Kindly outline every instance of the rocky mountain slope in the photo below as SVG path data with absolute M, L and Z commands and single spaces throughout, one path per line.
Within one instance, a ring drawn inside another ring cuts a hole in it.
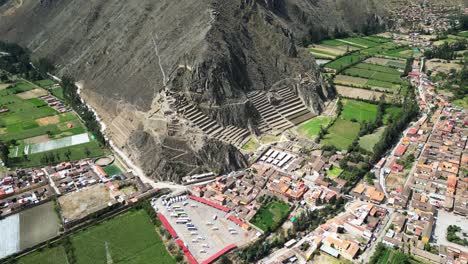
M 181 1 L 155 0 L 99 1 L 45 0 L 35 1 L 9 0 L 0 7 L 0 38 L 27 46 L 37 56 L 46 56 L 56 63 L 59 75 L 68 74 L 81 81 L 83 96 L 98 112 L 108 127 L 108 132 L 113 141 L 141 165 L 146 173 L 156 178 L 177 180 L 184 175 L 208 170 L 227 171 L 245 166 L 246 160 L 235 147 L 215 139 L 209 139 L 203 131 L 182 117 L 174 107 L 174 97 L 185 99 L 218 124 L 248 129 L 256 134 L 259 115 L 245 95 L 252 90 L 272 90 L 284 87 L 294 89 L 311 112 L 321 112 L 325 100 L 333 95 L 325 84 L 313 59 L 304 48 L 299 47 L 298 42 L 317 30 L 324 32 L 360 32 L 370 20 L 381 24 L 387 12 L 374 0 L 188 0 Z

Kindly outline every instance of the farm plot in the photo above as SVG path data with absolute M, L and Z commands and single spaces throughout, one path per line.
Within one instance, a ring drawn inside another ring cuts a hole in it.
M 47 95 L 48 93 L 44 89 L 40 88 L 35 88 L 35 89 L 27 91 L 20 93 L 17 94 L 18 97 L 25 100 L 29 99 L 36 98 Z
M 349 75 L 354 77 L 358 77 L 381 81 L 398 84 L 402 84 L 406 83 L 400 78 L 400 73 L 394 74 L 396 73 L 389 73 L 366 69 L 353 67 L 352 68 L 346 69 L 343 74 Z
M 348 44 L 351 44 L 365 48 L 369 48 L 374 47 L 379 45 L 380 44 L 363 38 L 346 38 L 344 39 L 337 39 L 340 41 L 344 42 Z
M 139 211 L 131 211 L 98 225 L 94 226 L 71 237 L 72 244 L 75 250 L 76 260 L 76 264 L 100 263 L 104 264 L 109 263 L 108 256 L 112 259 L 112 263 L 125 263 L 129 264 L 144 263 L 152 263 L 171 264 L 176 262 L 169 254 L 163 242 L 160 237 L 156 232 L 154 227 L 145 211 L 141 210 Z
M 374 146 L 378 143 L 385 129 L 385 127 L 380 127 L 382 128 L 378 128 L 374 133 L 367 135 L 363 136 L 359 139 L 359 143 L 360 147 L 370 152 L 374 152 L 373 151 Z
M 45 164 L 54 164 L 64 160 L 68 160 L 72 161 L 79 160 L 85 158 L 90 158 L 107 155 L 108 151 L 102 148 L 97 141 L 93 140 L 90 142 L 73 146 L 40 153 L 34 154 L 30 154 L 27 159 L 22 157 L 16 158 L 11 158 L 12 167 L 30 167 L 41 166 Z
M 348 67 L 363 60 L 365 57 L 364 55 L 354 54 L 349 54 L 351 55 L 344 56 L 333 61 L 329 63 L 325 64 L 325 68 L 333 69 L 334 70 L 339 71 Z
M 401 75 L 402 72 L 394 68 L 385 66 L 372 64 L 366 63 L 360 63 L 353 66 L 353 67 L 361 69 L 364 69 L 379 72 L 387 73 L 397 75 Z
M 23 257 L 18 260 L 18 264 L 58 264 L 69 263 L 64 249 L 62 245 L 44 249 L 40 251 L 36 251 Z
M 399 48 L 388 50 L 382 53 L 383 56 L 394 58 L 402 58 L 406 59 L 412 57 L 413 55 L 413 50 L 407 47 L 399 47 Z
M 405 70 L 406 65 L 406 61 L 404 60 L 391 59 L 385 58 L 376 57 L 372 57 L 365 60 L 366 63 L 371 64 L 385 66 L 401 70 L 399 71 L 400 73 Z
M 382 92 L 366 89 L 364 89 L 352 87 L 340 85 L 336 85 L 335 87 L 337 92 L 342 96 L 349 98 L 356 99 L 361 99 L 374 101 L 378 101 L 381 97 L 382 95 L 386 95 L 386 101 L 387 101 L 391 100 L 391 96 L 389 96 L 386 94 Z
M 20 223 L 19 214 L 16 214 L 0 220 L 0 229 L 2 233 L 2 239 L 0 239 L 0 259 L 20 251 Z
M 363 47 L 352 43 L 348 43 L 334 39 L 332 40 L 325 40 L 320 43 L 323 45 L 325 45 L 339 48 L 352 51 L 362 49 Z
M 33 246 L 37 244 L 52 238 L 58 235 L 60 229 L 61 223 L 56 212 L 55 213 L 53 201 L 43 204 L 21 212 L 20 214 L 20 249 L 22 250 Z
M 264 231 L 276 229 L 282 222 L 286 217 L 289 211 L 290 206 L 280 201 L 272 201 L 267 204 L 262 206 L 255 215 L 251 222 L 253 224 L 259 228 Z
M 391 39 L 378 36 L 367 36 L 362 38 L 373 42 L 380 43 L 385 43 L 390 42 L 393 40 Z
M 353 122 L 339 118 L 335 122 L 328 130 L 329 133 L 325 136 L 321 143 L 324 145 L 329 145 L 334 146 L 339 149 L 347 149 L 351 144 L 354 140 L 358 134 L 360 129 L 360 124 L 356 122 Z
M 49 141 L 36 144 L 30 146 L 30 153 L 33 154 L 49 151 L 62 148 L 68 147 L 85 143 L 87 143 L 90 141 L 89 137 L 87 133 L 82 133 L 84 134 L 80 134 Z
M 55 84 L 55 82 L 49 79 L 44 79 L 46 80 L 40 80 L 35 82 L 35 84 L 36 84 L 41 87 L 46 88 L 51 86 Z
M 374 122 L 377 116 L 378 105 L 360 101 L 345 99 L 343 99 L 343 108 L 342 112 L 340 116 L 341 118 L 346 120 L 350 120 L 350 121 L 354 119 L 361 123 L 368 122 Z
M 335 76 L 334 83 L 336 84 L 352 86 L 359 87 L 366 87 L 366 85 L 368 81 L 368 79 L 350 76 L 340 74 L 340 75 Z

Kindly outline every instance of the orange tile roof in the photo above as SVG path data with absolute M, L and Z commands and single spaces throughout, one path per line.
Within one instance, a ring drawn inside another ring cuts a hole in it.
M 364 184 L 360 184 L 356 186 L 352 191 L 356 193 L 361 194 L 363 193 L 365 189 L 365 185 Z

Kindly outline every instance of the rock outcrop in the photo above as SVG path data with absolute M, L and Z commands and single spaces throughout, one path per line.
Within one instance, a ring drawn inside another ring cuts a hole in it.
M 245 95 L 252 90 L 272 90 L 285 85 L 293 89 L 312 112 L 318 113 L 322 110 L 324 101 L 334 95 L 325 84 L 313 59 L 304 48 L 296 44 L 313 30 L 350 32 L 359 31 L 370 18 L 381 18 L 386 14 L 375 5 L 376 0 L 195 0 L 175 1 L 171 0 L 83 1 L 61 0 L 21 1 L 10 0 L 0 7 L 0 38 L 26 46 L 37 56 L 45 56 L 55 62 L 60 74 L 72 75 L 84 83 L 83 96 L 98 112 L 108 126 L 110 137 L 137 161 L 147 174 L 157 179 L 170 179 L 176 181 L 183 175 L 210 170 L 225 172 L 245 166 L 247 161 L 236 148 L 224 142 L 208 138 L 202 130 L 183 118 L 174 106 L 174 97 L 183 97 L 205 114 L 223 126 L 233 126 L 256 131 L 259 115 Z

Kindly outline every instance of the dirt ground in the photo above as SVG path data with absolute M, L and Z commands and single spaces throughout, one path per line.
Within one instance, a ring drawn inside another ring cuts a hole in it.
M 36 144 L 44 142 L 51 140 L 50 139 L 48 135 L 41 135 L 34 137 L 25 139 L 24 142 L 28 144 Z
M 427 62 L 426 67 L 428 68 L 426 69 L 434 72 L 438 71 L 440 72 L 449 73 L 451 68 L 452 69 L 460 70 L 463 67 L 459 64 L 453 63 L 448 62 L 444 60 L 433 59 L 428 61 Z
M 0 83 L 0 91 L 5 89 L 11 85 L 12 84 L 4 84 Z
M 62 196 L 58 200 L 62 210 L 62 215 L 64 219 L 69 220 L 74 220 L 79 219 L 89 214 L 97 211 L 107 206 L 107 204 L 113 200 L 108 189 L 105 185 L 101 184 L 97 184 Z
M 387 190 L 389 190 L 390 191 L 395 189 L 398 187 L 403 186 L 406 179 L 404 175 L 403 174 L 395 173 L 391 173 L 387 176 L 386 181 Z
M 369 90 L 356 88 L 338 85 L 337 84 L 336 89 L 337 91 L 340 95 L 351 98 L 358 98 L 368 100 L 378 100 L 385 93 Z
M 0 134 L 4 134 L 8 131 L 7 130 L 6 128 L 0 128 Z
M 39 88 L 37 88 L 35 89 L 21 93 L 20 93 L 16 95 L 25 100 L 35 98 L 39 98 L 37 97 L 43 96 L 48 94 L 46 90 Z
M 40 118 L 35 120 L 40 126 L 44 126 L 52 124 L 56 124 L 60 122 L 59 117 L 60 116 L 54 115 L 56 116 L 51 116 Z

